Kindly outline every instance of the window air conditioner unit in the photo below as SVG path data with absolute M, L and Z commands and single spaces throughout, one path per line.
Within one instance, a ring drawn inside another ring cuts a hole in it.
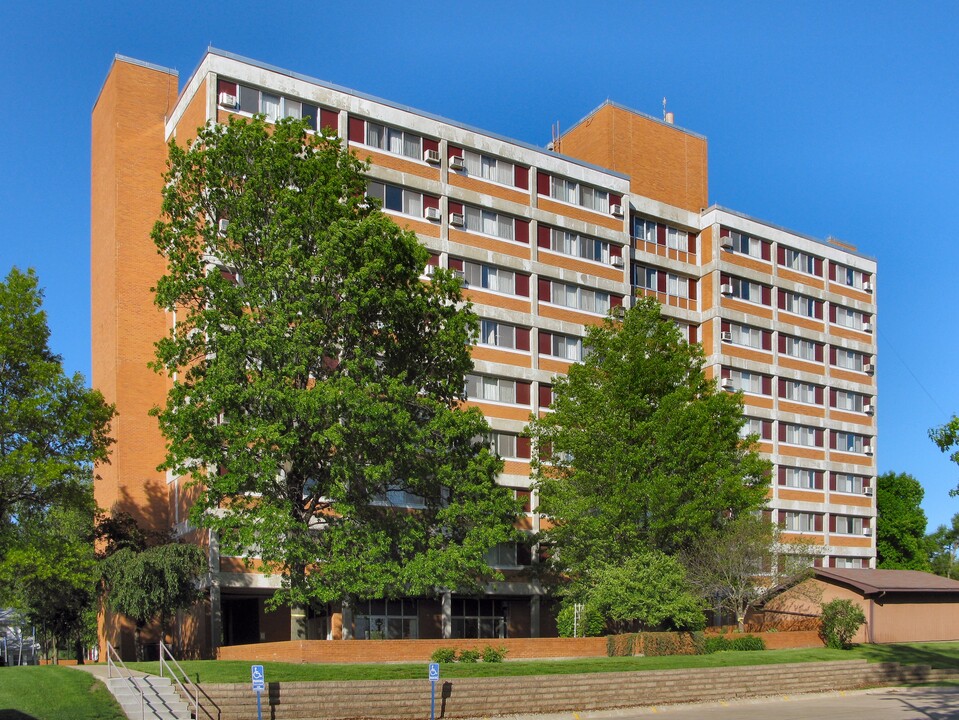
M 863 372 L 870 374 L 874 374 L 875 370 L 874 364 L 870 363 L 863 363 Z
M 228 220 L 224 219 L 220 219 L 218 222 L 218 230 L 221 235 L 225 235 L 228 229 L 229 224 Z
M 459 227 L 463 227 L 465 223 L 465 217 L 463 213 L 450 213 L 449 222 L 451 226 Z
M 873 453 L 873 448 L 872 446 L 867 444 L 863 446 L 863 453 L 871 456 Z
M 465 162 L 463 156 L 451 156 L 449 159 L 449 165 L 450 169 L 460 171 L 465 170 Z
M 865 537 L 871 537 L 872 535 L 872 529 L 868 527 L 864 527 L 862 530 L 862 535 Z
M 441 213 L 439 208 L 433 207 L 426 207 L 423 213 L 424 217 L 429 220 L 437 221 L 441 219 Z
M 616 217 L 623 217 L 624 213 L 622 205 L 618 204 L 612 204 L 610 207 L 610 214 Z
M 733 382 L 732 378 L 723 378 L 720 384 L 721 388 L 725 390 L 733 390 L 734 388 Z
M 868 487 L 863 487 L 862 491 L 863 495 L 868 496 L 872 496 L 873 494 L 873 489 L 874 488 L 866 486 Z
M 862 324 L 862 328 L 863 332 L 870 333 L 873 331 L 872 324 L 869 322 L 865 322 Z
M 624 259 L 620 256 L 612 256 L 610 259 L 610 264 L 615 267 L 621 268 L 624 267 Z
M 873 286 L 871 282 L 867 281 L 865 281 L 862 286 L 862 289 L 866 292 L 867 292 L 871 293 L 873 290 Z
M 453 270 L 452 272 L 455 278 L 457 278 L 462 286 L 466 286 L 466 279 L 465 272 L 461 270 Z
M 438 150 L 430 149 L 424 150 L 424 161 L 431 164 L 438 164 L 441 162 L 441 158 L 440 154 Z
M 726 236 L 721 238 L 720 243 L 721 248 L 727 250 L 732 250 L 734 246 L 732 237 Z
M 218 101 L 219 105 L 232 108 L 236 108 L 237 104 L 237 98 L 235 95 L 225 92 L 221 92 L 218 97 Z
M 721 285 L 720 291 L 722 295 L 726 295 L 728 296 L 733 294 L 733 285 L 729 283 L 725 283 Z
M 423 275 L 428 276 L 433 276 L 435 272 L 436 268 L 436 266 L 431 265 L 427 265 L 424 269 Z
M 724 342 L 731 342 L 732 340 L 732 335 L 731 331 L 725 331 L 721 332 L 721 340 Z
M 875 407 L 874 403 L 865 403 L 863 407 L 863 412 L 870 415 L 875 413 Z
M 627 310 L 632 307 L 632 298 L 629 296 L 624 296 L 622 300 L 622 307 Z

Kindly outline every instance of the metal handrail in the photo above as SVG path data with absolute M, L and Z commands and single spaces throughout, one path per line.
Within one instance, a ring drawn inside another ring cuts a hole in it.
M 120 658 L 116 650 L 108 640 L 107 642 L 107 657 L 108 679 L 113 678 L 113 671 L 116 671 L 117 677 L 123 678 L 120 668 L 127 673 L 127 678 L 140 695 L 140 700 L 141 720 L 145 720 L 145 699 L 143 689 L 136 681 L 135 677 Z M 116 663 L 112 660 L 116 657 Z M 119 663 L 119 668 L 116 664 Z
M 190 698 L 190 693 L 174 672 L 173 668 L 179 671 L 186 683 L 193 687 L 193 691 L 194 717 L 199 720 L 200 716 L 200 705 L 199 701 L 200 689 L 198 684 L 191 680 L 179 664 L 166 644 L 161 639 L 159 645 L 160 673 L 160 677 L 163 677 L 164 664 L 166 663 L 169 669 L 170 676 L 177 684 L 184 696 Z M 173 665 L 171 668 L 165 660 L 163 656 L 167 656 Z M 204 708 L 204 712 L 208 717 L 213 718 L 212 714 Z

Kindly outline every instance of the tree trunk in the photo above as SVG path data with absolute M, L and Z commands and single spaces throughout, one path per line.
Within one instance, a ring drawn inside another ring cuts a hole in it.
M 137 662 L 143 662 L 143 653 L 142 638 L 141 634 L 143 625 L 138 622 L 135 627 L 135 655 Z
M 84 655 L 84 649 L 82 641 L 79 632 L 74 641 L 75 657 L 76 655 L 77 665 L 83 665 L 85 660 Z

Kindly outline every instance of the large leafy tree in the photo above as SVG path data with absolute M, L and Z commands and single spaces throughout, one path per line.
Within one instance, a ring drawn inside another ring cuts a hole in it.
M 644 298 L 621 319 L 608 319 L 603 325 L 590 328 L 584 341 L 585 361 L 571 367 L 567 377 L 556 379 L 552 412 L 532 421 L 529 430 L 539 451 L 533 467 L 540 496 L 540 511 L 550 516 L 552 525 L 543 535 L 556 549 L 557 566 L 575 583 L 599 563 L 620 563 L 641 549 L 654 549 L 670 554 L 694 546 L 722 529 L 730 520 L 764 505 L 770 467 L 738 433 L 744 424 L 741 395 L 716 391 L 715 384 L 704 376 L 702 349 L 686 343 L 673 323 L 661 316 L 658 303 Z
M 52 508 L 87 508 L 92 502 L 93 464 L 107 460 L 110 442 L 109 431 L 113 408 L 105 403 L 100 393 L 87 388 L 81 375 L 66 376 L 60 357 L 50 351 L 49 332 L 36 273 L 31 270 L 24 272 L 14 268 L 0 284 L 0 561 L 22 535 L 17 529 L 28 525 L 39 526 Z
M 959 513 L 952 517 L 950 525 L 941 525 L 933 532 L 926 536 L 926 547 L 932 572 L 938 575 L 954 579 L 959 579 Z
M 950 460 L 959 464 L 959 416 L 954 415 L 950 421 L 929 431 L 929 437 L 939 448 L 943 452 L 950 452 Z M 959 487 L 950 490 L 950 495 L 959 495 Z
M 905 473 L 895 473 L 890 471 L 879 476 L 877 483 L 877 527 L 876 531 L 877 553 L 877 567 L 887 569 L 929 570 L 928 554 L 925 536 L 927 519 L 920 505 L 924 494 L 923 488 L 917 479 Z
M 186 149 L 172 143 L 161 220 L 152 235 L 169 268 L 156 287 L 156 304 L 175 313 L 175 327 L 157 346 L 157 368 L 172 375 L 172 390 L 158 417 L 169 444 L 165 467 L 194 478 L 201 490 L 191 518 L 217 532 L 224 552 L 257 555 L 266 570 L 281 575 L 284 588 L 277 600 L 292 603 L 415 594 L 471 585 L 491 575 L 483 553 L 514 536 L 516 502 L 493 481 L 501 465 L 481 439 L 489 427 L 479 411 L 460 409 L 476 317 L 461 301 L 459 281 L 440 270 L 426 283 L 421 278 L 429 255 L 412 233 L 402 230 L 365 197 L 364 165 L 334 137 L 308 134 L 300 121 L 284 120 L 271 127 L 259 118 L 204 128 Z

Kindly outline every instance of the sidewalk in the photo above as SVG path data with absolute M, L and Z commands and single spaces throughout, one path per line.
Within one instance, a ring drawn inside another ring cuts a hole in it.
M 105 682 L 108 678 L 108 665 L 105 663 L 97 663 L 95 664 L 73 665 L 64 666 L 79 670 L 84 671 Z M 140 671 L 132 670 L 123 671 L 123 669 L 119 668 L 119 674 L 114 676 L 118 677 L 122 676 L 144 677 L 149 674 Z

